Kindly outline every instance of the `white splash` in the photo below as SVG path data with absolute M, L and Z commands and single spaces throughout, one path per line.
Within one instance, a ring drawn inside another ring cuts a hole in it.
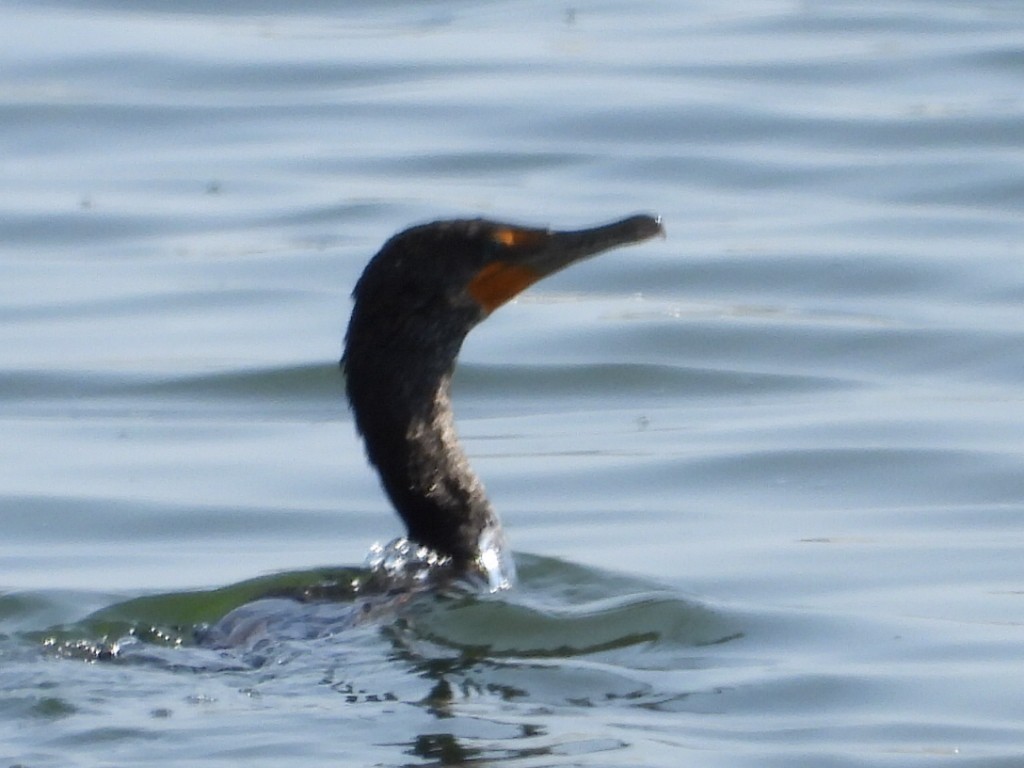
M 451 558 L 405 538 L 397 538 L 384 545 L 377 543 L 372 545 L 363 565 L 375 576 L 381 579 L 392 589 L 404 588 L 417 590 L 462 579 L 479 586 L 480 580 L 489 593 L 510 589 L 516 581 L 516 570 L 511 554 L 504 545 L 504 538 L 500 528 L 491 528 L 482 533 L 479 542 L 479 553 L 474 562 L 476 568 L 468 574 L 455 574 L 451 568 Z

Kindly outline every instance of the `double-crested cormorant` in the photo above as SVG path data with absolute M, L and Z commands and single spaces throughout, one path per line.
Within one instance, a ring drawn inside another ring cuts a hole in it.
M 536 281 L 582 259 L 620 245 L 638 242 L 664 232 L 658 219 L 642 214 L 605 225 L 577 231 L 552 231 L 479 219 L 440 221 L 410 228 L 390 238 L 371 260 L 353 290 L 354 306 L 347 332 L 343 359 L 349 401 L 370 461 L 378 471 L 385 491 L 406 524 L 409 539 L 448 559 L 457 572 L 480 572 L 494 580 L 494 557 L 505 558 L 499 521 L 457 440 L 449 392 L 456 359 L 466 334 L 498 307 Z

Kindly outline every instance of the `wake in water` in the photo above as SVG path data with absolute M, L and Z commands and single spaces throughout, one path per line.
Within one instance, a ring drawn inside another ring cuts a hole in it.
M 155 712 L 144 730 L 164 729 L 163 718 L 202 710 L 203 729 L 237 728 L 239 714 L 258 709 L 262 718 L 275 718 L 317 743 L 319 728 L 360 728 L 362 752 L 393 749 L 397 740 L 405 753 L 441 764 L 456 755 L 499 762 L 546 755 L 599 753 L 626 748 L 634 740 L 621 726 L 641 710 L 647 719 L 663 716 L 666 734 L 696 696 L 717 698 L 723 658 L 747 654 L 738 628 L 749 620 L 703 604 L 656 584 L 547 558 L 519 556 L 521 582 L 516 590 L 489 592 L 454 580 L 444 589 L 421 577 L 436 567 L 394 550 L 375 567 L 283 573 L 214 590 L 154 595 L 116 603 L 72 624 L 0 639 L 0 658 L 17 651 L 25 678 L 14 679 L 0 667 L 0 684 L 32 707 L 33 691 L 47 688 L 47 710 L 97 713 L 99 729 L 106 710 Z M 0 616 L 18 611 L 16 599 L 0 596 Z M 583 711 L 591 724 L 581 732 L 575 720 Z M 45 596 L 21 596 L 21 604 L 45 600 Z M 402 589 L 396 589 L 387 571 L 400 575 Z
M 654 585 L 548 559 L 523 556 L 525 583 L 516 591 L 486 591 L 478 584 L 455 576 L 443 559 L 402 539 L 372 550 L 364 568 L 315 570 L 277 574 L 215 590 L 154 595 L 111 605 L 75 624 L 50 631 L 40 638 L 46 647 L 60 656 L 94 661 L 139 662 L 204 667 L 203 658 L 216 660 L 211 667 L 263 667 L 280 649 L 306 643 L 310 654 L 343 652 L 350 635 L 363 632 L 451 649 L 474 649 L 474 655 L 549 657 L 584 655 L 603 650 L 641 645 L 684 648 L 721 642 L 737 635 L 714 611 Z

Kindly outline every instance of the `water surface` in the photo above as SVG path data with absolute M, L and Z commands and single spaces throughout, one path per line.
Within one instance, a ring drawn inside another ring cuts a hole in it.
M 361 765 L 672 766 L 1017 765 L 1024 754 L 1024 709 L 1017 684 L 1024 640 L 1020 552 L 1024 539 L 1024 320 L 1024 28 L 1015 2 L 597 3 L 558 7 L 537 2 L 323 3 L 53 3 L 8 3 L 0 66 L 0 722 L 0 761 L 28 766 L 357 764 Z M 255 650 L 217 651 L 190 645 L 192 626 L 225 608 L 205 591 L 361 563 L 371 544 L 402 532 L 367 467 L 344 406 L 337 363 L 351 288 L 367 258 L 399 227 L 440 217 L 472 214 L 570 228 L 638 212 L 659 212 L 670 237 L 606 255 L 550 279 L 495 315 L 467 341 L 455 389 L 461 433 L 518 552 L 520 587 L 502 596 L 436 597 L 336 635 L 279 637 Z M 139 642 L 120 659 L 89 662 L 87 650 L 133 632 Z

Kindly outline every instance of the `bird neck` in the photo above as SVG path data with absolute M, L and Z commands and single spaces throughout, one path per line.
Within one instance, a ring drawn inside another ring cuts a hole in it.
M 454 366 L 462 338 L 455 339 L 447 348 L 420 344 L 402 345 L 404 349 L 362 349 L 357 327 L 350 330 L 345 361 L 348 394 L 359 431 L 363 436 L 369 460 L 376 467 L 385 490 L 406 525 L 409 538 L 448 557 L 461 569 L 468 568 L 481 557 L 481 540 L 490 532 L 500 536 L 499 522 L 488 501 L 482 484 L 474 473 L 458 441 L 449 393 Z M 393 336 L 387 346 L 401 343 Z

